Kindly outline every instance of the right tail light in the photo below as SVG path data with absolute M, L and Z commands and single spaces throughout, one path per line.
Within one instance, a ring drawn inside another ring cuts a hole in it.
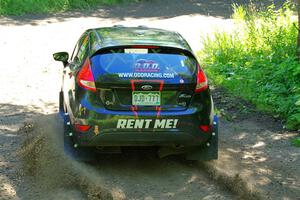
M 197 65 L 197 82 L 195 90 L 196 94 L 197 93 L 201 92 L 208 88 L 208 81 L 205 74 L 201 68 L 200 67 L 198 63 Z

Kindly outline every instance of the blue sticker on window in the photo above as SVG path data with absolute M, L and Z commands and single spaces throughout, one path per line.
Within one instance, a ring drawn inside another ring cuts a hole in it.
M 154 61 L 150 60 L 142 59 L 138 59 L 140 60 L 137 60 L 134 66 L 134 71 L 137 72 L 159 72 L 160 68 L 159 69 L 159 64 Z

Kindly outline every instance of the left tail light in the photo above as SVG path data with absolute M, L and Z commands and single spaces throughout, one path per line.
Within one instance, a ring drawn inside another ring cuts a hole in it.
M 96 88 L 94 79 L 89 58 L 87 58 L 84 63 L 77 76 L 77 82 L 79 86 L 86 89 L 91 91 L 96 92 Z
M 210 131 L 212 127 L 209 125 L 201 125 L 200 124 L 199 129 L 206 133 L 210 132 Z
M 92 126 L 88 125 L 75 124 L 74 127 L 76 131 L 80 132 L 84 132 L 88 131 L 91 127 Z
M 208 81 L 206 76 L 202 69 L 201 70 L 199 63 L 197 66 L 197 82 L 195 92 L 198 93 L 203 91 L 208 88 Z

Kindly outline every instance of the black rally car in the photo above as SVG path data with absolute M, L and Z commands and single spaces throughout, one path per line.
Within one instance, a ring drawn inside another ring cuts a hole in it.
M 160 147 L 159 152 L 176 152 L 184 153 L 187 159 L 200 160 L 218 159 L 218 140 L 217 119 L 213 111 L 213 103 L 206 77 L 190 47 L 184 38 L 178 33 L 164 30 L 144 27 L 131 27 L 115 26 L 91 29 L 84 32 L 78 41 L 70 58 L 68 52 L 60 52 L 53 54 L 55 60 L 62 61 L 64 66 L 62 86 L 59 96 L 60 111 L 65 118 L 65 125 L 70 128 L 65 130 L 65 139 L 71 139 L 73 148 L 94 147 L 155 146 Z

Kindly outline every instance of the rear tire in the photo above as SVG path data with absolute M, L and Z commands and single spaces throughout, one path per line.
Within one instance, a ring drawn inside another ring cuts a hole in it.
M 214 122 L 212 134 L 211 139 L 209 140 L 203 145 L 202 146 L 190 147 L 187 152 L 186 157 L 187 160 L 192 160 L 205 161 L 214 160 L 218 159 L 218 122 L 217 117 L 215 117 Z

